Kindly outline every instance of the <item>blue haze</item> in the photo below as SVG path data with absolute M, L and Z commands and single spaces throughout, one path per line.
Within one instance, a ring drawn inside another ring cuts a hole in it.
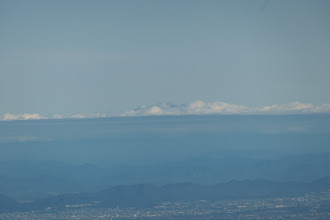
M 329 115 L 297 115 L 269 116 L 265 115 L 245 116 L 234 115 L 232 116 L 169 116 L 95 119 L 53 120 L 0 122 L 1 160 L 57 160 L 76 163 L 104 163 L 112 166 L 122 164 L 148 164 L 158 162 L 167 162 L 202 156 L 215 156 L 219 158 L 230 155 L 258 158 L 277 158 L 283 156 L 312 153 L 317 154 L 329 152 L 330 134 L 330 120 Z
M 102 190 L 110 186 L 125 184 L 140 184 L 144 183 L 163 184 L 187 182 L 206 184 L 214 184 L 237 180 L 249 180 L 262 179 L 276 181 L 301 181 L 308 182 L 330 176 L 330 116 L 325 114 L 307 115 L 233 115 L 133 117 L 93 119 L 36 120 L 0 122 L 0 193 L 19 199 L 34 199 L 60 193 L 87 192 Z

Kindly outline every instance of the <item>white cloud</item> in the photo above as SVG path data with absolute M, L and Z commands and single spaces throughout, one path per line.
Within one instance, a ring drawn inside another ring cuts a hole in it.
M 188 105 L 188 107 L 187 112 L 191 114 L 215 114 L 219 113 L 226 114 L 232 114 L 243 113 L 249 109 L 245 106 L 231 104 L 223 102 L 214 102 L 206 103 L 202 101 L 197 101 Z
M 139 116 L 158 115 L 179 115 L 183 114 L 184 111 L 182 109 L 184 105 L 177 105 L 165 103 L 164 103 L 157 105 L 153 105 L 149 106 L 143 105 L 133 110 L 128 111 L 120 115 L 121 116 Z
M 144 105 L 133 110 L 128 111 L 120 116 L 138 116 L 159 115 L 176 115 L 199 114 L 236 114 L 246 112 L 248 108 L 244 106 L 236 105 L 223 102 L 211 102 L 207 103 L 202 101 L 196 101 L 186 105 L 185 104 L 181 105 L 167 104 L 165 103 L 157 105 L 147 106 Z
M 86 118 L 86 115 L 84 114 L 75 114 L 70 117 L 70 118 L 74 118 L 79 119 Z
M 245 106 L 222 102 L 205 102 L 200 100 L 191 103 L 178 105 L 165 103 L 147 106 L 143 105 L 133 110 L 127 111 L 119 116 L 134 116 L 179 115 L 196 115 L 219 114 L 290 114 L 313 113 L 330 113 L 330 104 L 315 105 L 308 103 L 293 102 L 288 104 L 280 105 L 269 105 L 256 108 L 252 108 Z M 72 119 L 95 118 L 111 117 L 109 115 L 100 113 L 84 114 L 74 114 L 70 115 L 56 114 L 46 117 L 36 113 L 13 114 L 7 113 L 1 116 L 0 117 L 0 121 L 21 120 L 53 119 Z
M 319 113 L 330 113 L 330 104 L 323 104 L 319 106 L 314 106 L 313 111 Z
M 8 113 L 4 114 L 1 118 L 0 116 L 0 120 L 6 121 L 13 120 L 31 120 L 35 119 L 33 120 L 40 119 L 47 119 L 47 117 L 45 117 L 39 114 L 35 113 L 29 114 L 30 113 L 18 114 L 13 114 Z
M 92 113 L 88 114 L 82 113 L 81 114 L 65 115 L 60 114 L 56 114 L 51 117 L 51 119 L 76 119 L 93 118 L 99 118 L 110 117 L 106 114 L 100 113 Z
M 50 118 L 55 119 L 61 119 L 65 118 L 65 116 L 61 114 L 55 114 Z
M 120 116 L 139 116 L 162 115 L 194 115 L 217 114 L 288 114 L 311 113 L 330 113 L 330 104 L 325 104 L 317 106 L 312 105 L 307 103 L 293 102 L 288 104 L 282 105 L 271 105 L 265 106 L 258 108 L 252 108 L 245 106 L 227 103 L 225 102 L 205 102 L 199 100 L 186 105 L 163 104 L 147 106 L 144 105 L 133 110 L 128 111 Z
M 152 106 L 147 112 L 147 114 L 154 115 L 159 115 L 164 114 L 164 112 L 160 107 L 156 106 Z
M 92 118 L 109 117 L 108 115 L 100 113 L 84 114 L 77 114 L 69 115 L 55 114 L 51 116 L 47 117 L 41 115 L 36 113 L 28 114 L 30 113 L 18 114 L 13 114 L 7 113 L 2 116 L 0 114 L 0 121 L 5 121 L 24 120 L 30 120 L 49 119 L 77 119 L 88 118 Z
M 293 102 L 288 104 L 282 105 L 275 105 L 265 106 L 259 109 L 257 109 L 257 112 L 264 113 L 276 113 L 280 114 L 291 113 L 330 113 L 330 104 L 325 104 L 317 106 L 307 103 Z
M 75 114 L 68 116 L 63 116 L 63 118 L 70 119 L 70 118 L 75 119 L 91 118 L 99 118 L 110 117 L 105 114 L 99 113 L 84 114 L 84 113 L 82 114 Z

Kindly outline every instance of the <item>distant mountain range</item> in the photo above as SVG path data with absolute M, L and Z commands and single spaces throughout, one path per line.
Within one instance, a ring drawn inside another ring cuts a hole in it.
M 274 197 L 297 196 L 309 192 L 322 192 L 330 190 L 330 177 L 326 177 L 309 183 L 297 182 L 280 182 L 260 180 L 248 181 L 231 181 L 227 183 L 214 185 L 203 185 L 188 183 L 170 184 L 159 186 L 149 184 L 131 185 L 121 185 L 108 188 L 108 189 L 93 193 L 68 193 L 55 196 L 51 196 L 28 203 L 19 203 L 3 195 L 0 195 L 0 212 L 24 211 L 41 210 L 58 210 L 70 208 L 89 207 L 115 208 L 134 207 L 140 208 L 145 207 L 151 207 L 165 201 L 174 201 L 217 200 L 240 199 L 249 199 Z
M 273 182 L 311 182 L 330 175 L 330 114 L 310 114 L 308 115 L 226 115 L 134 117 L 70 120 L 68 119 L 50 120 L 14 121 L 0 121 L 0 193 L 10 197 L 17 201 L 28 200 L 37 201 L 48 196 L 68 195 L 74 199 L 83 192 L 97 192 L 109 187 L 126 185 L 149 184 L 155 192 L 149 194 L 156 195 L 165 190 L 155 187 L 185 182 L 204 185 L 214 185 L 234 180 L 241 181 L 246 180 L 253 181 L 261 179 Z M 90 201 L 91 194 L 86 194 L 86 201 Z M 101 201 L 107 201 L 99 198 L 91 195 Z M 161 193 L 156 198 L 163 198 Z M 210 192 L 218 192 L 216 188 Z M 238 187 L 234 192 L 240 192 Z M 5 204 L 14 204 L 12 201 Z
M 229 157 L 218 158 L 214 157 L 202 157 L 173 162 L 155 164 L 151 165 L 119 166 L 112 168 L 103 168 L 99 166 L 91 164 L 74 165 L 67 163 L 52 161 L 37 162 L 29 161 L 14 161 L 0 162 L 0 192 L 19 200 L 33 200 L 44 197 L 48 195 L 55 195 L 63 193 L 69 193 L 95 191 L 101 190 L 109 186 L 128 184 L 152 184 L 161 185 L 182 182 L 190 182 L 198 184 L 215 184 L 227 182 L 231 180 L 247 180 L 264 179 L 272 181 L 283 181 L 281 182 L 294 181 L 309 182 L 326 176 L 330 176 L 330 153 L 318 155 L 306 155 L 286 157 L 278 160 L 268 160 L 255 158 Z

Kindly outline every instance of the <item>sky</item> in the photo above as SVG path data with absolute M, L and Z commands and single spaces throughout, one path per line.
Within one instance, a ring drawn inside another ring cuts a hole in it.
M 284 108 L 289 109 L 293 106 L 309 105 L 309 109 L 325 106 L 329 111 L 330 95 L 330 0 L 226 0 L 206 1 L 185 0 L 93 1 L 74 0 L 68 1 L 34 1 L 0 0 L 0 115 L 38 118 L 42 115 L 74 115 L 79 118 L 81 113 L 100 116 L 107 115 L 128 115 L 146 108 L 157 113 L 165 112 L 153 106 L 162 103 L 175 103 L 175 111 L 189 112 L 191 106 L 197 103 L 197 109 L 204 108 L 222 108 L 229 103 L 240 111 L 246 107 L 259 110 L 273 108 Z

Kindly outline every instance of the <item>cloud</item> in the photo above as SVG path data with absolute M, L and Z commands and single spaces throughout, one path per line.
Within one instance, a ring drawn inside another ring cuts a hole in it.
M 153 115 L 157 115 L 164 114 L 164 112 L 160 107 L 156 106 L 152 106 L 147 112 L 149 114 Z
M 33 113 L 15 114 L 7 113 L 1 116 L 0 114 L 0 121 L 6 121 L 25 120 L 30 120 L 49 119 L 78 119 L 89 118 L 93 118 L 110 117 L 106 114 L 99 113 L 85 114 L 75 114 L 71 115 L 55 114 L 51 116 L 45 117 L 47 116 L 43 116 L 37 113 Z
M 293 102 L 288 104 L 282 105 L 271 105 L 265 106 L 257 110 L 257 112 L 264 113 L 277 113 L 281 114 L 290 113 L 330 113 L 330 104 L 325 104 L 317 106 L 307 103 Z
M 100 113 L 92 113 L 90 114 L 75 114 L 68 116 L 63 116 L 63 118 L 70 119 L 70 118 L 75 119 L 91 118 L 100 118 L 109 117 L 108 115 Z
M 54 114 L 52 117 L 52 119 L 61 119 L 65 118 L 65 116 L 61 114 Z
M 138 116 L 159 115 L 183 115 L 206 114 L 236 114 L 245 112 L 249 109 L 244 106 L 226 103 L 224 102 L 209 102 L 209 103 L 201 101 L 196 101 L 187 105 L 185 104 L 179 105 L 164 103 L 158 105 L 154 105 L 148 106 L 143 105 L 133 110 L 124 113 L 120 116 Z
M 330 113 L 330 104 L 326 104 L 315 106 L 311 104 L 307 103 L 293 102 L 288 104 L 280 105 L 269 105 L 255 108 L 223 102 L 205 102 L 200 100 L 191 103 L 187 105 L 179 105 L 163 103 L 158 105 L 153 105 L 149 106 L 143 105 L 133 110 L 128 111 L 120 115 L 123 116 L 140 116 L 163 115 L 196 115 L 219 114 L 289 114 L 312 113 Z
M 88 117 L 84 114 L 75 114 L 70 117 L 70 118 L 81 119 L 86 118 Z
M 0 116 L 0 120 L 6 121 L 13 120 L 24 120 L 47 119 L 47 118 L 39 114 L 35 113 L 29 114 L 30 113 L 19 114 L 15 114 L 17 115 L 13 114 L 8 113 L 4 114 L 1 118 Z
M 238 105 L 226 103 L 224 102 L 216 102 L 206 103 L 202 101 L 197 101 L 188 105 L 187 113 L 196 114 L 215 114 L 219 113 L 226 114 L 234 114 L 246 112 L 248 108 L 245 106 Z
M 148 116 L 171 115 L 197 115 L 220 114 L 302 114 L 325 113 L 330 113 L 330 104 L 315 105 L 308 103 L 294 102 L 287 104 L 279 105 L 277 104 L 264 106 L 257 108 L 255 108 L 223 102 L 206 102 L 199 100 L 188 104 L 182 104 L 178 105 L 174 104 L 164 103 L 149 106 L 143 105 L 135 109 L 125 112 L 118 116 Z M 18 114 L 13 114 L 7 113 L 1 116 L 0 117 L 0 121 L 23 120 L 53 119 L 77 119 L 110 117 L 109 115 L 100 113 L 84 114 L 86 113 L 68 115 L 56 114 L 47 117 L 36 113 L 28 114 L 30 113 Z
M 161 104 L 148 106 L 144 105 L 142 105 L 139 107 L 133 110 L 128 111 L 120 115 L 121 116 L 139 116 L 158 115 L 179 115 L 183 114 L 183 107 L 184 109 L 185 105 L 179 105 L 164 103 Z

